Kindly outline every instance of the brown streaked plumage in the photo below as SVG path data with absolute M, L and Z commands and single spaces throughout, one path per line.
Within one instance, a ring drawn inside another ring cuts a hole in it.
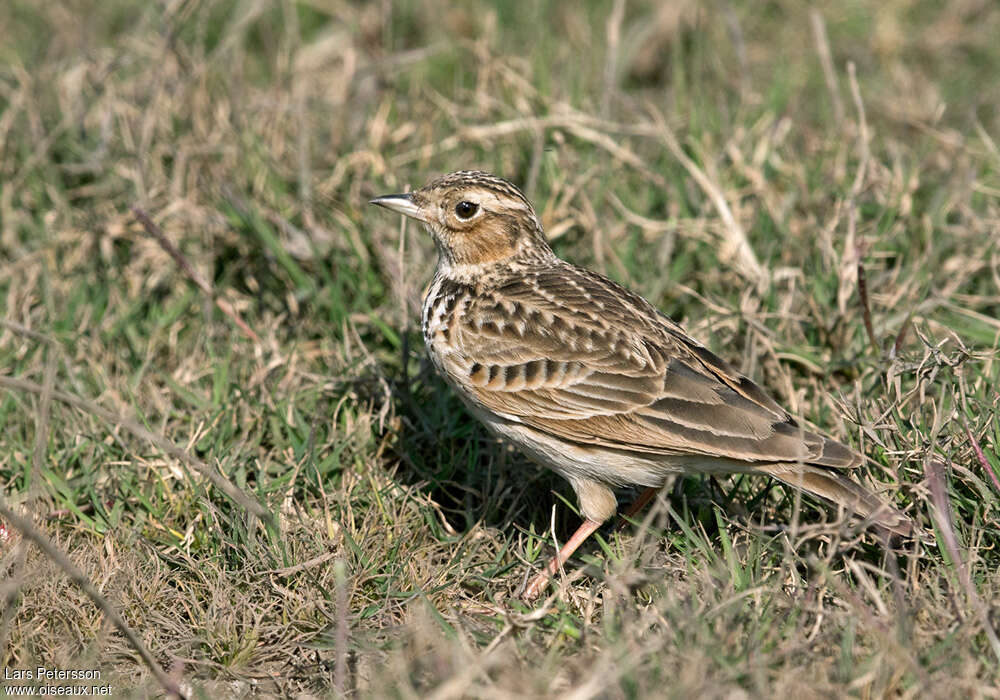
M 513 184 L 484 172 L 460 171 L 443 177 L 412 193 L 379 197 L 371 202 L 420 220 L 433 236 L 439 251 L 438 268 L 423 305 L 423 333 L 433 363 L 472 411 L 492 431 L 512 442 L 535 460 L 563 475 L 575 489 L 585 522 L 544 571 L 529 584 L 526 595 L 533 598 L 586 537 L 617 512 L 613 488 L 631 484 L 657 489 L 672 475 L 687 472 L 765 474 L 839 504 L 898 535 L 913 532 L 910 520 L 840 472 L 859 466 L 861 456 L 834 440 L 804 429 L 757 385 L 731 368 L 639 296 L 599 274 L 568 264 L 553 254 L 530 203 Z

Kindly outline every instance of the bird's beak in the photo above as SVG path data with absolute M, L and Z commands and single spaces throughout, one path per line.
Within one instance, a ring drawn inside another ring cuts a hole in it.
M 383 207 L 422 222 L 427 222 L 426 214 L 422 207 L 420 206 L 413 193 L 407 193 L 405 194 L 394 194 L 381 196 L 371 200 L 370 203 Z

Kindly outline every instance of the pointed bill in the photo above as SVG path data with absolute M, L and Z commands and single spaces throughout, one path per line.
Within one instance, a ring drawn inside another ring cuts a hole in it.
M 412 193 L 395 194 L 380 196 L 370 201 L 370 203 L 380 206 L 404 215 L 422 222 L 426 222 L 426 216 L 423 210 L 417 203 Z

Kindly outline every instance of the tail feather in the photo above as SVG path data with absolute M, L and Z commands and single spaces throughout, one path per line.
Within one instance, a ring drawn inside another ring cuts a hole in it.
M 819 496 L 833 503 L 844 507 L 896 534 L 909 537 L 915 534 L 915 526 L 911 519 L 882 500 L 859 484 L 827 468 L 789 463 L 757 465 L 756 469 L 768 474 L 789 485 Z

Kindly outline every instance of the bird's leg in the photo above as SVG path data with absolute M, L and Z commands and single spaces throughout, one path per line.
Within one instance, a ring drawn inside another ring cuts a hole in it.
M 625 523 L 640 511 L 655 497 L 662 487 L 647 487 L 642 492 L 633 503 L 631 503 L 621 515 L 620 526 L 624 526 Z
M 524 600 L 532 600 L 536 598 L 558 569 L 563 566 L 576 550 L 602 523 L 586 518 L 579 528 L 563 546 L 556 556 L 552 558 L 543 571 L 534 577 L 528 584 L 523 594 Z M 640 511 L 655 497 L 662 487 L 648 487 L 641 492 L 637 499 L 628 506 L 621 516 L 623 523 Z
M 566 543 L 562 547 L 556 556 L 552 558 L 543 571 L 534 577 L 528 584 L 522 596 L 526 600 L 530 601 L 536 598 L 549 581 L 554 573 L 561 567 L 587 538 L 600 527 L 602 523 L 590 519 L 586 519 Z

